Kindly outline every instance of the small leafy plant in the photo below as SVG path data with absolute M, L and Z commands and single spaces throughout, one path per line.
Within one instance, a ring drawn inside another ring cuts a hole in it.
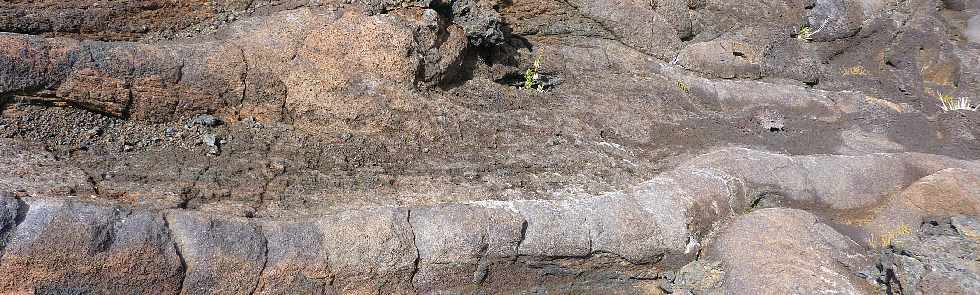
M 536 89 L 539 91 L 544 91 L 544 85 L 539 81 L 541 80 L 540 73 L 540 69 L 542 56 L 539 54 L 535 59 L 532 68 L 527 69 L 524 74 L 524 89 Z
M 942 110 L 946 112 L 959 110 L 976 111 L 977 107 L 972 106 L 968 97 L 953 98 L 951 95 L 945 94 L 940 94 L 938 99 L 940 100 L 941 104 L 939 105 Z
M 676 83 L 679 90 L 684 91 L 682 92 L 689 93 L 690 91 L 690 89 L 688 85 L 682 81 L 678 80 Z
M 796 38 L 800 40 L 806 41 L 810 41 L 812 40 L 812 36 L 814 32 L 810 26 L 806 25 L 801 25 L 798 30 L 797 33 Z

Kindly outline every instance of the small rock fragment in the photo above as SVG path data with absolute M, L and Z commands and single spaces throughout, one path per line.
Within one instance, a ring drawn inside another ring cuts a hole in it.
M 207 127 L 213 127 L 221 124 L 223 122 L 215 116 L 208 114 L 202 114 L 195 117 L 189 122 L 186 125 L 187 128 L 191 128 L 195 125 L 199 125 Z
M 208 146 L 210 154 L 216 154 L 220 153 L 220 146 L 221 140 L 214 134 L 209 133 L 205 134 L 201 137 L 203 143 Z
M 768 131 L 773 132 L 783 131 L 785 127 L 785 117 L 779 112 L 771 109 L 767 109 L 755 113 L 754 119 L 763 129 Z

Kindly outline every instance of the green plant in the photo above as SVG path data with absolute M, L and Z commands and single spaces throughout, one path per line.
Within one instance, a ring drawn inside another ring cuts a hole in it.
M 682 81 L 679 80 L 676 82 L 677 88 L 686 93 L 690 93 L 690 89 L 688 85 Z
M 796 38 L 800 40 L 808 41 L 812 40 L 812 36 L 814 32 L 811 27 L 810 27 L 806 25 L 801 25 L 797 32 L 797 34 Z
M 543 92 L 544 85 L 538 81 L 540 81 L 540 70 L 542 55 L 538 54 L 535 59 L 532 68 L 527 69 L 524 74 L 524 89 L 536 89 Z
M 942 104 L 939 105 L 942 110 L 947 112 L 951 111 L 960 110 L 975 111 L 978 109 L 970 105 L 970 101 L 968 97 L 953 98 L 951 95 L 945 94 L 940 94 L 938 98 Z

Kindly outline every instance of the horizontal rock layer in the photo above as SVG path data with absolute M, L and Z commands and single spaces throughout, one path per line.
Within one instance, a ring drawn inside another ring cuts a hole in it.
M 54 198 L 6 195 L 0 200 L 3 255 L 0 259 L 0 288 L 5 292 L 51 291 L 65 292 L 208 293 L 238 294 L 251 292 L 269 294 L 328 292 L 355 293 L 421 293 L 483 289 L 497 292 L 542 286 L 574 278 L 588 269 L 598 268 L 623 279 L 657 277 L 661 271 L 678 268 L 697 257 L 702 244 L 721 223 L 752 209 L 761 198 L 778 194 L 785 206 L 849 209 L 873 208 L 878 203 L 915 194 L 907 192 L 949 172 L 964 176 L 943 179 L 970 182 L 980 170 L 978 163 L 922 154 L 873 154 L 862 156 L 788 156 L 746 149 L 724 149 L 698 157 L 629 190 L 562 200 L 489 201 L 416 207 L 384 207 L 345 211 L 313 217 L 286 219 L 251 219 L 226 217 L 185 210 L 155 210 L 134 208 L 86 198 Z M 742 282 L 756 278 L 731 278 L 725 281 L 739 291 L 762 287 L 758 284 Z M 723 233 L 716 247 L 745 246 L 741 234 L 729 238 Z M 789 213 L 793 222 L 814 222 L 810 213 Z M 979 212 L 952 212 L 962 207 L 950 206 L 932 210 L 930 214 Z M 970 207 L 980 208 L 976 192 L 967 191 Z M 738 267 L 753 267 L 751 263 L 733 262 L 725 267 L 736 272 Z M 833 260 L 811 260 L 814 269 L 831 264 Z M 819 288 L 855 288 L 843 282 Z M 771 223 L 748 218 L 741 222 Z M 890 173 L 867 174 L 868 169 Z M 824 226 L 818 232 L 836 232 Z

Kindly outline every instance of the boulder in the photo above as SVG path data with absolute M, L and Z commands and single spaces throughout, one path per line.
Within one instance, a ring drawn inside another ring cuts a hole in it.
M 870 263 L 870 257 L 864 255 L 862 247 L 849 238 L 839 233 L 810 213 L 793 209 L 771 208 L 758 210 L 742 216 L 723 228 L 702 256 L 702 260 L 721 262 L 724 273 L 720 289 L 726 293 L 743 294 L 809 294 L 826 293 L 849 294 L 872 294 L 873 288 L 853 273 Z
M 928 217 L 961 215 L 972 216 L 980 216 L 980 189 L 976 185 L 980 180 L 980 171 L 973 169 L 949 168 L 921 178 L 887 200 L 882 209 L 877 211 L 870 223 L 863 227 L 873 235 L 872 241 L 879 247 L 887 247 L 887 241 L 894 237 L 898 230 L 905 228 L 911 229 L 918 228 Z

